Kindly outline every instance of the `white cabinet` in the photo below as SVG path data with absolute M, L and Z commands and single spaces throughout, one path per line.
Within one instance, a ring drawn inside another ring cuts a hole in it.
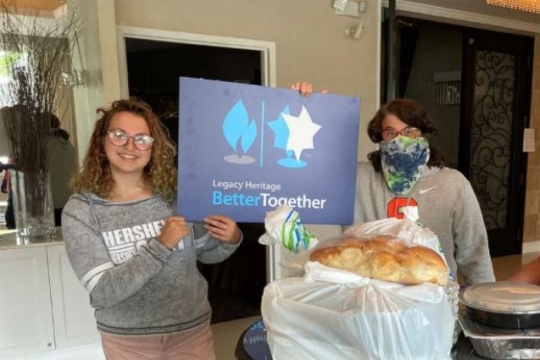
M 0 250 L 0 359 L 6 358 L 17 355 L 24 355 L 39 352 L 54 350 L 54 338 L 52 324 L 52 314 L 50 298 L 49 280 L 45 247 L 29 247 L 21 249 Z
M 99 342 L 99 336 L 97 331 L 92 309 L 89 304 L 89 296 L 76 277 L 70 265 L 62 243 L 52 243 L 39 246 L 23 246 L 12 248 L 0 249 L 0 359 L 65 349 Z
M 97 331 L 93 308 L 89 304 L 89 295 L 77 278 L 69 262 L 64 246 L 60 244 L 61 245 L 47 246 L 47 252 L 51 293 L 51 299 L 54 323 L 55 344 L 57 349 L 63 349 L 71 347 L 78 346 L 101 341 Z

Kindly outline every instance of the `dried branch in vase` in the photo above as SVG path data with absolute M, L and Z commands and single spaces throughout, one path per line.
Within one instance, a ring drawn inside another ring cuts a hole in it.
M 8 138 L 12 161 L 17 172 L 24 172 L 24 180 L 27 184 L 26 189 L 34 189 L 30 195 L 36 203 L 45 201 L 43 191 L 48 181 L 49 159 L 48 143 L 51 137 L 51 115 L 56 112 L 59 100 L 62 71 L 71 67 L 70 55 L 74 47 L 79 23 L 74 13 L 52 20 L 43 21 L 38 12 L 31 10 L 30 16 L 16 12 L 16 0 L 0 0 L 0 68 L 7 74 L 9 81 L 1 87 L 2 104 L 7 104 L 0 113 Z M 42 206 L 32 206 L 31 212 L 39 212 Z

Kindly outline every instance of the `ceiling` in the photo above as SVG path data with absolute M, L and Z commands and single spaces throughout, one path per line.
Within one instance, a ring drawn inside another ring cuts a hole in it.
M 14 0 L 15 7 L 18 8 L 30 9 L 44 11 L 52 11 L 56 9 L 62 5 L 67 1 L 65 0 Z
M 402 2 L 431 5 L 440 8 L 446 8 L 489 16 L 501 18 L 508 20 L 515 21 L 528 22 L 536 24 L 540 24 L 540 14 L 536 14 L 522 11 L 514 10 L 486 4 L 486 0 L 447 0 L 443 1 L 439 0 L 410 0 L 404 1 L 396 0 L 398 9 L 399 9 L 399 3 Z
M 424 4 L 434 6 L 438 8 L 446 8 L 489 16 L 502 18 L 513 21 L 528 22 L 536 24 L 540 24 L 540 14 L 536 14 L 499 7 L 486 4 L 485 0 L 447 0 L 443 1 L 439 0 L 396 0 L 399 8 L 399 3 L 407 3 Z M 68 0 L 13 0 L 18 8 L 36 9 L 42 11 L 52 11 L 64 4 Z M 383 0 L 383 3 L 388 3 L 388 0 Z M 373 2 L 376 0 L 367 0 Z

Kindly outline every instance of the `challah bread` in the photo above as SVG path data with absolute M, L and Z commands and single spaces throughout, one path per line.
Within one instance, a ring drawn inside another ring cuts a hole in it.
M 371 239 L 363 239 L 355 237 L 345 237 L 338 242 L 313 251 L 310 257 L 311 261 L 317 261 L 327 266 L 352 272 L 366 277 L 412 285 L 427 282 L 431 282 L 443 286 L 447 284 L 449 272 L 444 260 L 434 251 L 427 247 L 419 245 L 408 246 L 397 239 L 387 236 L 377 236 Z

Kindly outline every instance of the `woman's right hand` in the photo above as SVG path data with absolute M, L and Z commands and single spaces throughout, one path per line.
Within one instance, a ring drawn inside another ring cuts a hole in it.
M 158 241 L 164 246 L 170 250 L 171 250 L 180 242 L 182 238 L 189 234 L 189 229 L 187 221 L 184 217 L 178 216 L 172 216 L 167 218 L 165 224 L 162 229 L 160 236 L 158 237 Z
M 290 86 L 291 89 L 299 91 L 299 93 L 303 96 L 307 96 L 311 95 L 313 91 L 313 84 L 305 81 L 301 81 L 303 82 L 298 82 Z M 321 93 L 327 93 L 327 90 L 321 90 Z

